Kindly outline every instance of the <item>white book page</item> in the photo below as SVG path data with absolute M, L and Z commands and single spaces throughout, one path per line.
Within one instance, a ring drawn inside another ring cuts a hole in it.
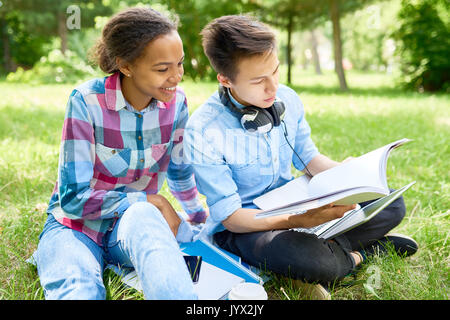
M 287 206 L 277 209 L 270 208 L 256 214 L 255 217 L 257 219 L 284 214 L 298 214 L 305 210 L 311 210 L 325 205 L 331 203 L 338 205 L 347 205 L 354 204 L 375 199 L 385 195 L 389 194 L 389 191 L 385 192 L 368 187 L 363 187 L 365 188 L 352 189 L 344 191 L 340 193 L 327 196 L 315 200 Z
M 309 176 L 303 175 L 295 179 L 276 189 L 272 190 L 257 198 L 253 201 L 260 209 L 265 210 L 269 210 L 280 207 L 285 205 L 303 200 L 309 198 L 308 190 L 308 186 Z
M 342 190 L 351 189 L 366 186 L 374 187 L 382 190 L 386 188 L 386 182 L 381 180 L 380 168 L 380 164 L 383 160 L 386 154 L 386 147 L 383 147 L 368 153 L 364 155 L 322 172 L 312 178 L 309 184 L 309 194 L 313 197 L 317 197 Z
M 202 264 L 199 276 L 199 281 L 194 284 L 194 290 L 198 295 L 199 300 L 216 300 L 220 299 L 228 293 L 232 288 L 234 286 L 239 283 L 245 282 L 244 279 L 210 264 L 203 261 Z
M 372 151 L 350 161 L 333 168 L 329 169 L 318 174 L 311 179 L 306 174 L 289 182 L 283 186 L 254 199 L 253 203 L 263 210 L 267 211 L 293 205 L 292 211 L 307 210 L 312 209 L 333 202 L 336 204 L 351 204 L 371 200 L 389 194 L 389 190 L 385 174 L 387 158 L 391 150 L 409 141 L 409 139 L 402 139 Z M 276 210 L 285 212 L 290 210 L 286 208 L 288 210 Z

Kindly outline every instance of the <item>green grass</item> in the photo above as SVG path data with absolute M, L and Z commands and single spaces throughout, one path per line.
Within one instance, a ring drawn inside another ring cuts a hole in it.
M 397 188 L 415 180 L 417 184 L 405 194 L 408 215 L 394 231 L 414 236 L 421 248 L 413 257 L 401 259 L 394 254 L 374 258 L 355 276 L 350 276 L 332 288 L 332 299 L 448 299 L 449 283 L 450 160 L 450 100 L 448 95 L 405 92 L 395 88 L 393 79 L 387 75 L 352 72 L 348 74 L 349 92 L 339 92 L 336 76 L 332 73 L 318 76 L 308 72 L 296 70 L 293 87 L 299 94 L 304 104 L 313 139 L 322 153 L 338 161 L 350 156 L 356 156 L 403 137 L 414 140 L 391 153 L 387 173 L 390 187 Z M 57 175 L 58 152 L 65 106 L 73 85 L 45 85 L 37 86 L 10 84 L 0 82 L 0 299 L 44 299 L 36 270 L 25 262 L 37 247 L 39 236 L 46 218 L 45 210 Z M 265 285 L 271 299 L 302 299 L 300 293 L 289 280 L 274 275 Z M 183 85 L 193 112 L 217 87 L 216 83 L 184 81 Z M 104 277 L 109 299 L 143 299 L 141 294 L 122 286 L 116 277 L 107 272 Z M 165 186 L 161 192 L 179 209 L 179 205 Z M 374 269 L 378 280 L 377 285 L 373 285 Z

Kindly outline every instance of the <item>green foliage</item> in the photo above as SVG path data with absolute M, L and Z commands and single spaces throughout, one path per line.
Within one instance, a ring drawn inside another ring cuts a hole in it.
M 87 78 L 92 77 L 101 76 L 100 72 L 94 69 L 72 51 L 67 50 L 65 55 L 62 54 L 60 50 L 54 49 L 46 57 L 42 57 L 38 63 L 30 70 L 25 70 L 19 67 L 16 72 L 8 74 L 6 80 L 9 82 L 38 84 L 55 83 L 75 83 Z
M 8 72 L 14 70 L 16 66 L 26 69 L 32 67 L 43 56 L 49 53 L 52 48 L 47 45 L 57 38 L 60 40 L 60 47 L 65 48 L 67 38 L 74 32 L 85 34 L 87 30 L 92 29 L 95 24 L 95 16 L 112 15 L 112 9 L 108 6 L 104 4 L 102 0 L 80 0 L 76 1 L 68 0 L 63 0 L 55 2 L 54 0 L 10 0 L 0 2 L 0 54 L 0 72 Z M 77 30 L 69 30 L 66 26 L 66 22 L 70 15 L 66 8 L 72 5 L 77 6 L 80 10 L 80 28 Z
M 400 28 L 393 34 L 398 43 L 398 53 L 400 60 L 402 75 L 402 83 L 407 88 L 422 91 L 436 91 L 441 90 L 450 92 L 450 62 L 449 58 L 450 52 L 450 4 L 444 0 L 421 0 L 409 1 L 403 0 L 401 9 L 398 16 L 401 24 Z
M 6 37 L 10 42 L 10 53 L 15 63 L 20 66 L 31 66 L 40 59 L 41 56 L 44 55 L 44 45 L 49 41 L 45 37 L 32 33 L 27 29 L 21 16 L 16 13 L 8 15 L 5 20 L 6 25 L 5 29 Z M 3 51 L 4 44 L 0 41 L 0 51 Z M 4 57 L 0 55 L 0 61 Z
M 395 27 L 396 21 L 395 17 L 399 9 L 400 1 L 386 1 L 373 4 L 349 14 L 342 18 L 341 23 L 342 30 L 343 50 L 344 56 L 350 60 L 354 68 L 358 70 L 381 70 L 392 69 L 394 48 L 393 41 L 390 36 Z
M 245 0 L 228 1 L 220 0 L 159 0 L 160 3 L 166 5 L 169 11 L 179 19 L 179 27 L 178 31 L 183 41 L 186 58 L 184 63 L 185 75 L 193 79 L 215 79 L 216 74 L 210 66 L 210 64 L 203 52 L 200 33 L 204 26 L 213 19 L 224 15 L 237 14 L 251 10 L 254 6 L 251 1 Z

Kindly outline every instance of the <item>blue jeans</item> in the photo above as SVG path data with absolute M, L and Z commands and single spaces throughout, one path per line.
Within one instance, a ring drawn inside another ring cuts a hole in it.
M 192 282 L 177 241 L 159 210 L 151 204 L 146 202 L 141 202 L 131 205 L 117 222 L 111 233 L 107 235 L 104 247 L 98 245 L 84 234 L 64 226 L 57 222 L 50 213 L 43 230 L 35 257 L 40 280 L 46 299 L 69 299 L 102 300 L 106 298 L 106 291 L 103 282 L 103 272 L 105 265 L 110 264 L 135 268 L 146 299 L 197 299 Z

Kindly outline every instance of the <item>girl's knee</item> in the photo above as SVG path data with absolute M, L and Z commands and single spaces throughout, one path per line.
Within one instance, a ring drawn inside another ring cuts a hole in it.
M 117 226 L 117 240 L 136 240 L 139 242 L 145 238 L 163 238 L 167 240 L 174 238 L 173 234 L 167 222 L 160 211 L 152 204 L 147 202 L 139 202 L 132 205 L 127 209 L 119 220 Z
M 152 204 L 148 202 L 137 202 L 133 204 L 124 212 L 124 214 L 131 215 L 147 214 L 152 213 L 160 213 L 160 211 Z
M 155 224 L 167 224 L 163 217 L 161 212 L 152 204 L 148 202 L 138 202 L 131 205 L 124 213 L 121 218 L 121 224 L 132 224 L 137 226 L 148 223 Z

